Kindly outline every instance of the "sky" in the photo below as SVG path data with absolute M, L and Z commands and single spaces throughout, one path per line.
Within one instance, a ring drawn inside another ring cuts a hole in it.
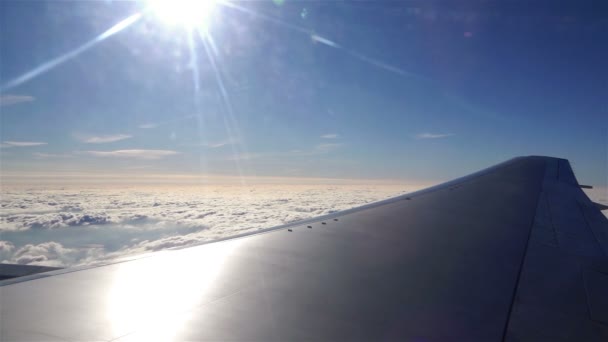
M 159 179 L 233 177 L 237 180 L 252 177 L 397 180 L 449 180 L 520 155 L 548 155 L 570 159 L 580 183 L 605 186 L 608 181 L 608 44 L 608 12 L 601 2 L 570 3 L 538 1 L 531 4 L 472 1 L 455 4 L 434 2 L 246 1 L 227 1 L 196 9 L 177 6 L 161 9 L 153 2 L 85 1 L 0 1 L 0 176 L 7 182 L 34 177 L 49 179 Z

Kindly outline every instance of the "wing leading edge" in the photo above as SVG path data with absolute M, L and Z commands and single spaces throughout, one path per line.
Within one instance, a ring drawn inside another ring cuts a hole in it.
M 254 234 L 180 250 L 157 253 L 125 262 L 77 270 L 62 270 L 0 283 L 0 339 L 5 340 L 330 340 L 508 340 L 573 339 L 600 340 L 608 338 L 608 273 L 607 256 L 608 221 L 580 189 L 567 160 L 545 157 L 520 157 L 461 179 L 393 199 L 309 221 Z

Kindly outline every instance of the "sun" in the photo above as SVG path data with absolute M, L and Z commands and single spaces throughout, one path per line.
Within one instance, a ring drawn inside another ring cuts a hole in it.
M 188 27 L 201 27 L 206 28 L 208 25 L 216 6 L 216 0 L 148 0 L 147 3 L 152 12 L 163 22 L 170 25 L 182 25 Z

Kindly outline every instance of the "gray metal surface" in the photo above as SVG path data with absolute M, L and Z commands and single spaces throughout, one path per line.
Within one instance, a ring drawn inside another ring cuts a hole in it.
M 608 222 L 605 217 L 579 187 L 568 162 L 562 159 L 547 158 L 545 175 L 537 210 L 508 329 L 507 340 L 518 341 L 552 341 L 561 340 L 584 341 L 608 341 Z
M 39 273 L 52 271 L 62 269 L 55 267 L 39 266 L 31 265 L 7 264 L 0 264 L 0 280 L 2 280 L 20 277 L 26 276 Z
M 79 341 L 186 340 L 455 340 L 552 339 L 581 337 L 589 340 L 606 338 L 607 326 L 601 321 L 606 313 L 605 302 L 592 300 L 603 293 L 604 278 L 596 273 L 606 271 L 605 240 L 607 230 L 605 218 L 598 216 L 580 189 L 566 161 L 543 157 L 518 158 L 462 179 L 377 204 L 297 224 L 257 234 L 186 249 L 157 253 L 130 261 L 81 270 L 51 272 L 51 276 L 0 283 L 0 339 L 8 341 L 55 340 Z

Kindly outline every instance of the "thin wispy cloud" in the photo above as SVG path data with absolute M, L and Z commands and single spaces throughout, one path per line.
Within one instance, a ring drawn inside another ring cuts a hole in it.
M 210 143 L 203 145 L 210 148 L 217 148 L 229 145 L 231 143 L 227 142 L 218 142 L 216 143 Z
M 345 143 L 323 143 L 315 145 L 311 148 L 301 149 L 292 150 L 284 156 L 292 156 L 296 157 L 301 156 L 310 156 L 321 155 L 325 154 L 330 153 L 345 146 Z
M 326 139 L 336 139 L 340 136 L 338 134 L 334 133 L 328 133 L 330 134 L 325 134 L 321 136 L 321 138 Z
M 449 134 L 441 133 L 422 133 L 415 135 L 416 140 L 417 139 L 438 139 L 450 137 L 454 135 L 455 134 L 447 133 Z
M 132 138 L 132 136 L 127 134 L 115 134 L 113 135 L 90 136 L 77 136 L 77 139 L 85 143 L 92 144 L 97 144 L 110 143 Z
M 157 122 L 148 122 L 138 125 L 138 128 L 143 129 L 152 129 L 168 124 L 170 124 L 191 119 L 197 117 L 194 115 L 185 115 L 187 116 L 179 117 L 174 119 Z
M 17 104 L 22 103 L 30 102 L 34 101 L 35 98 L 31 96 L 25 95 L 14 95 L 8 94 L 10 95 L 0 95 L 0 107 L 3 106 L 8 106 Z
M 238 143 L 238 141 L 233 139 L 229 139 L 227 140 L 212 142 L 207 143 L 203 144 L 203 146 L 211 148 L 218 148 Z
M 324 144 L 319 144 L 315 146 L 314 150 L 319 152 L 321 153 L 325 153 L 333 151 L 344 146 L 344 144 L 342 143 L 322 143 Z
M 288 151 L 278 152 L 254 153 L 244 153 L 230 156 L 227 160 L 243 160 L 266 159 L 272 159 L 293 158 L 322 155 L 327 154 L 345 146 L 345 143 L 324 143 L 303 149 L 296 149 Z
M 44 153 L 36 152 L 32 154 L 38 158 L 45 159 L 64 158 L 71 158 L 74 156 L 70 154 L 62 154 Z
M 143 129 L 152 129 L 157 127 L 161 124 L 157 123 L 146 123 L 139 125 L 138 128 Z
M 275 156 L 273 154 L 263 153 L 236 153 L 238 154 L 234 154 L 227 157 L 226 160 L 235 161 L 249 160 L 258 159 L 266 157 L 271 157 Z
M 2 145 L 2 147 L 30 147 L 37 146 L 48 145 L 48 143 L 44 142 L 20 141 L 4 141 Z
M 210 148 L 219 148 L 235 144 L 238 144 L 240 141 L 237 139 L 230 138 L 230 139 L 221 140 L 204 142 L 191 144 L 187 144 L 185 145 L 196 146 L 200 146 Z
M 86 154 L 97 157 L 122 158 L 144 159 L 149 160 L 159 159 L 179 154 L 179 152 L 171 150 L 155 150 L 135 149 L 130 150 L 126 150 L 104 151 L 85 151 Z

